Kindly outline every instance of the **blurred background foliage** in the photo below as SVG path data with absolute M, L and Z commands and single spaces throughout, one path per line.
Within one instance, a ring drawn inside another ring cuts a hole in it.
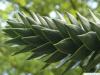
M 15 56 L 11 56 L 13 52 L 21 49 L 23 47 L 17 48 L 17 45 L 16 48 L 10 47 L 10 45 L 8 44 L 6 44 L 3 42 L 10 38 L 8 38 L 6 35 L 5 36 L 1 30 L 6 25 L 7 25 L 6 21 L 7 19 L 11 19 L 15 18 L 15 14 L 20 11 L 22 11 L 26 12 L 26 9 L 29 9 L 33 11 L 42 15 L 49 15 L 49 16 L 54 18 L 55 16 L 55 11 L 58 11 L 62 13 L 62 14 L 68 11 L 75 15 L 76 11 L 78 11 L 82 14 L 88 17 L 89 17 L 88 8 L 94 10 L 94 12 L 97 12 L 97 16 L 99 12 L 100 14 L 100 0 L 0 0 L 0 75 L 60 75 L 60 72 L 64 69 L 56 69 L 56 64 L 53 64 L 44 70 L 40 70 L 41 68 L 45 63 L 36 59 L 32 60 L 31 61 L 25 59 L 27 58 L 29 53 L 16 55 Z M 81 72 L 81 70 L 78 66 L 77 68 L 73 70 L 73 69 L 66 73 L 66 75 L 79 75 Z M 54 67 L 54 69 L 51 68 Z M 100 18 L 100 15 L 99 16 Z

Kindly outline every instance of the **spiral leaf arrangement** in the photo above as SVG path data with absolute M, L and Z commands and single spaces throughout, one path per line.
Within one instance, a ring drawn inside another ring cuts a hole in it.
M 40 59 L 44 59 L 43 61 L 47 62 L 46 63 L 45 67 L 53 63 L 59 62 L 63 60 L 63 61 L 59 67 L 60 69 L 64 64 L 68 63 L 68 65 L 64 71 L 63 74 L 68 70 L 74 66 L 81 66 L 84 70 L 84 71 L 88 72 L 95 68 L 100 62 L 100 40 L 100 21 L 94 14 L 90 9 L 90 13 L 92 17 L 94 20 L 94 22 L 92 22 L 83 16 L 78 12 L 77 13 L 77 19 L 71 14 L 70 13 L 66 13 L 69 20 L 70 20 L 70 24 L 68 24 L 62 15 L 58 11 L 57 14 L 59 17 L 59 19 L 53 19 L 49 17 L 45 16 L 41 16 L 30 11 L 29 12 L 30 16 L 26 16 L 21 13 L 19 13 L 20 19 L 16 20 L 9 20 L 7 21 L 9 25 L 9 26 L 2 30 L 7 34 L 7 35 L 11 37 L 11 39 L 5 42 L 7 43 L 11 43 L 14 45 L 25 46 L 25 48 L 19 51 L 15 52 L 15 54 L 17 54 L 27 52 L 32 52 L 32 56 L 31 54 L 28 60 L 35 58 L 40 57 Z

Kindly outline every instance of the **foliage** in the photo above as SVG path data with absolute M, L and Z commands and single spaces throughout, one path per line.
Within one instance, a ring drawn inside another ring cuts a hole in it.
M 99 8 L 99 0 L 44 0 L 46 1 L 42 0 L 0 0 L 0 23 L 2 26 L 0 27 L 1 28 L 4 27 L 5 24 L 6 26 L 5 19 L 11 19 L 15 18 L 15 17 L 14 13 L 15 14 L 20 10 L 22 10 L 26 12 L 26 8 L 30 9 L 35 12 L 37 12 L 42 15 L 48 15 L 50 12 L 50 15 L 53 11 L 57 10 L 61 12 L 69 11 L 70 12 L 74 14 L 74 16 L 76 16 L 75 14 L 77 9 L 81 14 L 84 14 L 85 16 L 89 16 L 89 12 L 86 11 L 88 7 L 99 12 L 100 11 Z M 12 54 L 13 51 L 17 51 L 23 48 L 24 47 L 10 47 L 10 45 L 9 44 L 5 44 L 4 41 L 8 39 L 10 39 L 6 36 L 5 36 L 1 30 L 0 28 L 0 31 L 0 65 L 1 63 L 0 70 L 0 75 L 5 75 L 3 74 L 7 72 L 7 74 L 11 75 L 15 75 L 16 72 L 16 75 L 27 74 L 28 74 L 26 69 L 30 70 L 30 73 L 34 74 L 40 71 L 40 69 L 43 65 L 44 63 L 37 60 L 33 60 L 29 61 L 25 60 L 27 58 L 28 54 L 32 54 L 31 53 L 27 53 L 21 54 L 14 56 L 9 55 Z M 37 75 L 41 74 L 46 75 L 55 75 L 53 74 L 57 75 L 59 74 L 60 70 L 52 70 L 47 68 L 47 69 L 37 74 Z M 69 70 L 71 71 L 70 74 L 68 72 L 68 75 L 78 75 L 81 71 L 80 72 L 80 68 L 73 70 Z M 88 2 L 90 2 L 93 1 L 98 2 L 98 6 L 94 9 L 95 8 L 92 8 L 92 6 L 88 6 Z M 99 18 L 100 15 L 97 14 Z M 35 65 L 40 66 L 36 68 L 37 67 Z M 75 6 L 74 10 L 73 7 L 73 6 Z M 53 66 L 55 65 L 51 66 L 51 67 L 55 67 Z M 16 68 L 15 70 L 15 66 L 17 66 Z M 3 6 L 1 4 L 2 2 Z M 30 68 L 29 66 L 30 64 Z
M 19 51 L 18 50 L 15 54 L 23 53 L 26 52 L 30 52 L 32 53 L 28 60 L 35 58 L 41 59 L 42 61 L 46 62 L 42 69 L 43 69 L 53 63 L 59 62 L 60 64 L 61 65 L 57 68 L 61 70 L 64 65 L 63 71 L 62 69 L 61 73 L 62 71 L 61 75 L 64 75 L 66 71 L 70 70 L 72 67 L 77 68 L 75 67 L 79 66 L 82 68 L 82 72 L 93 72 L 97 71 L 97 70 L 96 66 L 99 64 L 100 60 L 99 61 L 100 55 L 99 56 L 100 42 L 100 26 L 99 28 L 100 21 L 94 14 L 91 10 L 89 10 L 91 15 L 94 20 L 94 22 L 92 22 L 83 16 L 78 12 L 77 13 L 77 17 L 79 18 L 80 22 L 80 24 L 78 21 L 74 16 L 69 13 L 67 13 L 68 19 L 69 19 L 71 23 L 67 23 L 63 16 L 58 12 L 57 11 L 58 19 L 52 19 L 52 18 L 45 16 L 43 17 L 38 14 L 32 13 L 34 12 L 28 11 L 28 12 L 30 15 L 30 17 L 28 17 L 24 15 L 21 13 L 19 13 L 20 19 L 13 20 L 9 20 L 8 22 L 9 26 L 8 25 L 6 29 L 2 29 L 7 33 L 7 35 L 11 37 L 12 39 L 9 40 L 5 43 L 12 43 L 12 46 L 16 45 L 21 46 L 25 46 L 24 48 Z

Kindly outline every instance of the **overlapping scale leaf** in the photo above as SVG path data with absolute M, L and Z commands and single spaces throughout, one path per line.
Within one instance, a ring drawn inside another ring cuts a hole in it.
M 85 31 L 87 31 L 87 32 L 91 30 L 91 27 L 89 22 L 88 19 L 87 19 L 80 14 L 81 13 L 77 13 L 78 16 L 80 20 Z
M 75 52 L 78 48 L 78 46 L 73 42 L 71 38 L 67 38 L 65 39 L 64 39 L 55 44 L 55 45 L 58 49 L 60 51 L 65 54 L 71 54 Z
M 75 25 L 79 25 L 79 24 L 76 18 L 71 14 L 67 12 L 67 15 L 71 23 Z
M 91 31 L 85 34 L 79 35 L 80 40 L 81 40 L 86 47 L 91 50 L 100 50 L 100 42 L 97 37 L 96 34 L 96 32 L 93 32 Z
M 57 43 L 58 42 L 62 39 L 63 39 L 62 36 L 58 30 L 45 29 L 42 29 L 42 33 L 43 32 L 45 37 L 50 41 L 53 43 Z
M 81 46 L 82 44 L 80 40 L 77 36 L 78 35 L 84 34 L 85 33 L 84 30 L 82 30 L 79 26 L 75 25 L 66 25 L 65 27 L 68 31 L 69 34 L 72 39 L 77 45 Z
M 56 26 L 62 35 L 64 37 L 68 37 L 68 35 L 69 37 L 68 32 L 65 28 L 65 23 L 62 21 L 58 19 L 53 19 L 54 22 Z

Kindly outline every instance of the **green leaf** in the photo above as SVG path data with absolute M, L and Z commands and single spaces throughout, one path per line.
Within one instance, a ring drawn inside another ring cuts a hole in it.
M 8 43 L 9 43 L 21 45 L 25 45 L 26 44 L 21 38 L 21 36 L 18 36 L 18 37 L 11 39 L 5 42 Z
M 12 30 L 14 29 L 5 28 L 7 29 L 3 29 L 3 30 L 8 36 L 13 37 L 17 37 L 19 35 L 15 34 L 17 33 Z
M 82 45 L 82 43 L 78 37 L 77 35 L 81 35 L 81 34 L 85 33 L 84 30 L 79 27 L 80 26 L 74 25 L 66 25 L 66 27 L 65 27 L 68 31 L 69 34 L 72 39 L 78 46 Z
M 79 25 L 80 26 L 76 18 L 71 14 L 67 12 L 68 19 L 69 19 L 71 23 L 75 25 Z
M 22 40 L 27 43 L 31 45 L 38 46 L 43 44 L 47 42 L 46 40 L 42 40 L 40 36 L 38 35 L 36 36 L 23 37 Z
M 66 21 L 64 17 L 60 12 L 56 11 L 56 13 L 60 20 L 62 20 L 65 24 L 66 22 Z
M 90 22 L 92 31 L 96 32 L 95 31 L 94 25 L 99 25 L 95 23 L 90 21 L 89 24 Z
M 55 51 L 57 49 L 50 43 L 48 42 L 42 45 L 37 47 L 38 48 L 33 49 L 33 53 L 34 52 L 28 59 L 30 59 L 41 56 L 45 54 L 49 54 Z
M 90 10 L 89 11 L 90 13 L 93 18 L 97 24 L 100 24 L 99 20 L 100 22 L 100 19 L 96 17 L 94 13 Z
M 57 49 L 65 54 L 71 54 L 69 53 L 73 54 L 78 48 L 78 46 L 71 40 L 73 39 L 67 38 L 65 39 L 64 39 L 57 43 L 55 45 Z
M 55 24 L 52 19 L 48 17 L 44 17 L 44 18 L 47 23 L 49 27 L 49 28 L 53 29 L 57 29 L 56 25 Z
M 53 20 L 56 25 L 58 29 L 61 33 L 63 36 L 64 37 L 68 37 L 68 35 L 69 37 L 68 32 L 65 27 L 65 23 L 62 21 L 57 19 L 53 19 Z
M 45 37 L 50 41 L 53 43 L 55 43 L 61 40 L 62 38 L 63 40 L 62 36 L 58 30 L 55 30 L 51 29 L 53 30 L 49 29 L 42 29 L 42 33 L 43 32 Z
M 24 24 L 20 22 L 15 22 L 17 21 L 13 22 L 15 21 L 7 21 L 7 22 L 11 27 L 16 28 L 24 28 L 26 26 Z
M 34 52 L 38 52 L 41 53 L 39 52 L 47 53 L 51 53 L 55 51 L 57 49 L 49 42 L 48 42 L 44 44 L 40 46 L 39 46 L 32 51 Z
M 99 40 L 100 40 L 100 26 L 97 24 L 92 23 L 92 28 L 96 33 Z
M 75 53 L 72 55 L 70 59 L 74 61 L 80 61 L 85 59 L 92 51 L 90 51 L 83 45 L 78 49 L 77 49 Z
M 40 22 L 41 22 L 41 26 L 43 26 L 49 28 L 48 24 L 47 23 L 43 17 L 38 14 L 37 16 Z
M 32 25 L 32 29 L 36 35 L 40 35 L 43 36 L 42 29 L 44 29 L 44 27 L 36 25 Z
M 78 36 L 85 46 L 86 47 L 90 50 L 92 51 L 93 50 L 99 50 L 100 48 L 100 42 L 97 37 L 96 34 L 96 32 L 90 31 L 90 32 L 80 35 L 78 35 Z
M 91 30 L 91 27 L 89 21 L 78 12 L 77 14 L 81 22 L 83 27 L 85 30 L 86 32 L 87 30 L 87 32 Z
M 57 62 L 63 59 L 68 55 L 66 54 L 64 54 L 58 51 L 56 51 L 50 55 L 50 57 L 44 62 L 51 63 Z
M 27 27 L 31 26 L 30 25 L 30 24 L 26 18 L 22 13 L 18 13 L 23 22 L 26 26 Z
M 38 18 L 36 13 L 35 13 L 31 11 L 29 11 L 29 13 L 34 20 L 38 23 L 39 26 L 41 23 Z
M 22 37 L 29 36 L 34 36 L 34 34 L 32 30 L 33 29 L 27 28 L 28 29 L 24 28 L 7 28 L 3 30 L 10 34 L 24 36 Z
M 34 23 L 34 25 L 38 25 L 38 24 L 35 20 L 30 17 L 26 17 L 26 19 L 27 19 L 29 23 L 33 25 Z

